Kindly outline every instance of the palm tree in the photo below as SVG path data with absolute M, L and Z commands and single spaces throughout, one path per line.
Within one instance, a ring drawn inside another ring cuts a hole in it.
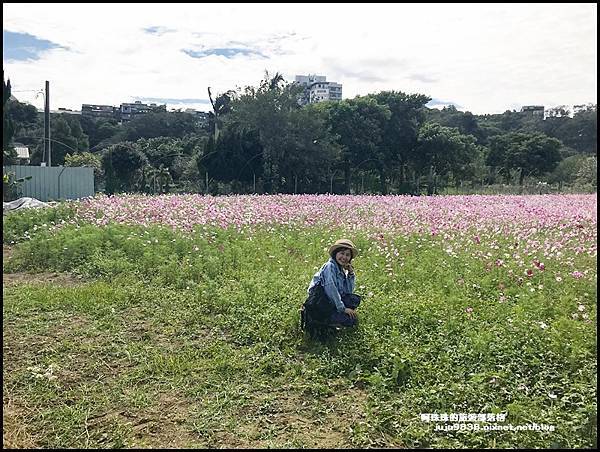
M 210 87 L 208 87 L 209 98 L 214 111 L 209 115 L 209 123 L 214 132 L 214 139 L 217 140 L 219 133 L 219 124 L 221 123 L 220 118 L 231 111 L 231 103 L 236 97 L 236 92 L 233 90 L 229 90 L 219 96 L 213 101 L 212 95 Z
M 10 144 L 15 131 L 13 121 L 9 118 L 7 107 L 8 107 L 7 103 L 11 97 L 11 86 L 10 79 L 6 82 L 4 82 L 4 71 L 3 74 L 3 164 L 12 164 L 16 163 L 17 154 L 14 148 Z
M 169 171 L 169 168 L 163 166 L 161 163 L 159 167 L 156 171 L 156 180 L 158 185 L 159 193 L 167 193 L 169 188 L 173 186 L 172 184 L 173 180 Z
M 280 84 L 285 81 L 284 76 L 277 71 L 274 76 L 270 78 L 269 72 L 265 69 L 265 76 L 261 83 L 261 89 L 264 91 L 272 91 L 280 89 Z

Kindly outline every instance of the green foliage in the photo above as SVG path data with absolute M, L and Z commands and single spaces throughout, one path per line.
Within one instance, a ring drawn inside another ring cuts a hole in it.
M 36 109 L 33 105 L 25 104 L 13 99 L 8 98 L 4 103 L 3 112 L 3 117 L 4 127 L 2 140 L 3 144 L 4 154 L 3 165 L 15 165 L 18 161 L 17 153 L 14 147 L 13 141 L 18 142 L 25 141 L 28 139 L 22 140 L 21 135 L 26 132 L 29 128 L 35 127 L 39 121 L 38 113 Z M 7 93 L 10 97 L 10 80 L 9 80 Z
M 577 172 L 577 182 L 583 185 L 588 184 L 594 187 L 597 187 L 597 157 L 587 157 L 582 161 L 580 166 Z
M 178 157 L 183 156 L 183 145 L 181 139 L 166 137 L 158 137 L 160 138 L 140 139 L 136 142 L 136 148 L 147 156 L 149 164 L 155 167 L 161 166 L 161 164 L 167 167 L 171 167 Z
M 75 355 L 80 364 L 59 375 L 58 383 L 70 382 L 69 391 L 85 391 L 86 397 L 79 397 L 29 376 L 27 354 L 11 358 L 21 362 L 6 376 L 25 399 L 35 397 L 49 408 L 42 426 L 36 417 L 33 425 L 60 433 L 71 432 L 59 419 L 57 401 L 71 396 L 88 402 L 91 413 L 107 411 L 101 400 L 122 409 L 124 402 L 139 411 L 159 397 L 124 398 L 123 384 L 146 388 L 146 393 L 171 388 L 196 400 L 202 396 L 202 410 L 187 412 L 206 434 L 251 421 L 268 407 L 264 397 L 286 398 L 311 421 L 328 413 L 343 416 L 342 437 L 358 447 L 392 444 L 415 447 L 456 448 L 515 447 L 548 448 L 554 445 L 586 448 L 595 446 L 596 380 L 595 281 L 591 279 L 558 282 L 549 271 L 537 273 L 532 286 L 517 284 L 517 268 L 488 268 L 467 250 L 449 258 L 443 237 L 390 237 L 385 245 L 400 252 L 394 259 L 379 251 L 371 236 L 353 232 L 353 239 L 362 252 L 355 262 L 358 293 L 363 294 L 358 328 L 340 332 L 323 345 L 306 341 L 298 330 L 298 308 L 305 297 L 309 279 L 326 258 L 327 243 L 349 231 L 297 230 L 281 227 L 255 231 L 251 238 L 234 230 L 201 227 L 189 238 L 162 227 L 145 228 L 110 224 L 100 228 L 89 225 L 70 225 L 54 231 L 44 226 L 13 251 L 12 269 L 66 270 L 100 280 L 75 288 L 25 286 L 5 292 L 5 321 L 10 329 L 23 325 L 17 337 L 23 339 L 47 333 L 55 323 L 79 317 L 87 322 L 78 329 L 73 320 L 43 358 L 42 363 L 58 362 L 64 368 Z M 557 426 L 552 436 L 534 432 L 440 433 L 419 419 L 420 413 L 508 413 L 506 422 L 515 425 L 537 422 Z M 51 224 L 48 210 L 7 217 L 4 230 L 14 238 L 25 224 Z M 98 369 L 87 367 L 110 358 L 110 368 L 119 369 L 119 378 L 97 379 Z M 573 255 L 575 268 L 591 267 L 594 257 Z M 572 317 L 583 304 L 590 322 Z M 6 348 L 15 347 L 15 336 L 7 333 Z M 70 379 L 77 371 L 83 376 L 76 387 Z M 348 430 L 346 415 L 360 418 Z M 499 241 L 499 256 L 512 245 Z M 108 432 L 109 438 L 128 438 L 128 434 Z M 498 303 L 500 282 L 507 300 Z M 250 410 L 252 418 L 242 418 Z
M 32 176 L 28 176 L 21 178 L 16 178 L 14 172 L 10 172 L 3 174 L 3 200 L 7 202 L 17 199 L 20 195 L 20 187 L 23 182 L 32 178 Z
M 89 151 L 89 141 L 88 137 L 84 132 L 81 126 L 79 117 L 73 115 L 61 114 L 52 114 L 50 120 L 51 133 L 50 131 L 51 154 L 52 166 L 64 165 L 66 154 L 70 153 L 72 154 Z M 30 164 L 35 165 L 39 165 L 44 155 L 44 130 L 43 121 L 40 120 L 34 123 L 22 125 L 22 129 L 20 132 L 19 141 L 30 147 L 31 155 Z
M 8 82 L 4 81 L 4 72 L 3 74 L 3 165 L 7 165 L 14 164 L 16 160 L 16 152 L 11 145 L 11 141 L 14 134 L 14 125 L 8 113 L 7 104 L 11 95 L 11 91 L 10 78 Z
M 89 144 L 91 149 L 99 148 L 101 149 L 111 144 L 115 144 L 120 141 L 124 140 L 123 135 L 124 133 L 123 126 L 119 125 L 116 119 L 102 118 L 95 118 L 87 116 L 82 116 L 80 119 L 80 123 L 83 131 L 89 138 Z
M 74 208 L 70 203 L 61 203 L 54 208 L 24 209 L 11 212 L 3 217 L 3 243 L 8 244 L 12 244 L 24 241 L 29 240 L 37 233 L 41 232 L 43 228 L 53 227 L 60 223 L 68 221 L 73 218 L 75 213 Z
M 174 188 L 173 179 L 169 171 L 169 168 L 164 167 L 161 163 L 157 169 L 149 165 L 142 167 L 139 177 L 136 182 L 135 189 L 141 191 L 151 194 L 162 194 L 170 192 Z
M 261 82 L 259 88 L 246 87 L 244 92 L 231 101 L 231 112 L 227 114 L 227 120 L 240 136 L 246 131 L 255 131 L 258 135 L 260 145 L 262 149 L 262 169 L 264 188 L 266 193 L 279 192 L 284 178 L 289 178 L 285 166 L 288 154 L 295 154 L 297 150 L 294 145 L 293 123 L 299 106 L 297 100 L 301 88 L 293 84 L 284 84 L 281 75 L 277 74 L 271 78 L 266 71 L 265 77 Z M 316 138 L 321 130 L 310 130 Z M 217 141 L 214 148 L 218 148 Z
M 354 99 L 338 102 L 331 102 L 325 107 L 328 112 L 328 123 L 332 132 L 336 137 L 341 150 L 339 162 L 335 166 L 344 172 L 345 193 L 350 193 L 350 180 L 352 168 L 360 169 L 371 168 L 380 172 L 382 188 L 385 184 L 384 165 L 385 167 L 384 156 L 381 151 L 384 130 L 392 114 L 388 106 L 378 103 L 377 99 L 370 97 L 358 97 Z
M 597 161 L 596 157 L 587 157 L 581 154 L 576 154 L 568 157 L 561 161 L 549 177 L 549 181 L 553 183 L 558 183 L 562 187 L 563 185 L 572 186 L 582 186 L 597 187 Z
M 65 156 L 64 166 L 69 167 L 92 167 L 94 170 L 94 177 L 96 186 L 103 181 L 104 177 L 104 170 L 102 167 L 102 162 L 99 156 L 95 154 L 88 152 L 81 152 L 83 153 L 71 154 L 67 153 Z
M 435 108 L 427 110 L 426 115 L 428 119 L 428 122 L 434 122 L 446 127 L 457 128 L 461 134 L 474 136 L 479 144 L 484 145 L 488 143 L 486 138 L 489 134 L 482 129 L 479 123 L 478 117 L 469 112 L 463 112 L 458 110 L 452 104 L 440 110 Z
M 590 154 L 597 154 L 597 105 L 588 105 L 586 108 L 575 113 L 571 121 L 569 121 L 561 131 L 561 136 L 557 136 L 566 146 L 571 146 L 579 152 Z
M 9 100 L 6 105 L 7 113 L 15 127 L 15 135 L 19 136 L 22 130 L 23 130 L 36 125 L 40 121 L 40 117 L 36 108 L 32 105 L 13 100 Z
M 281 168 L 287 182 L 285 191 L 291 193 L 298 193 L 297 179 L 303 180 L 303 191 L 317 191 L 319 182 L 327 180 L 327 169 L 331 168 L 333 162 L 339 159 L 340 147 L 331 131 L 327 122 L 327 117 L 318 109 L 309 106 L 294 111 L 290 118 L 290 130 L 291 140 Z
M 382 141 L 379 147 L 377 160 L 381 162 L 378 171 L 380 175 L 382 194 L 387 194 L 386 173 L 393 173 L 409 163 L 415 164 L 418 159 L 417 142 L 419 131 L 425 121 L 425 104 L 432 99 L 424 95 L 416 94 L 409 95 L 401 92 L 389 91 L 383 91 L 367 96 L 375 99 L 379 104 L 387 107 L 391 114 L 389 118 L 384 124 L 382 132 Z M 399 171 L 400 184 L 404 183 L 404 172 Z
M 81 127 L 78 122 L 72 122 L 67 120 L 62 115 L 51 119 L 51 136 L 52 144 L 51 148 L 53 165 L 63 165 L 66 154 L 70 152 L 83 151 L 88 148 L 88 143 L 87 136 L 84 136 Z
M 13 165 L 17 163 L 18 159 L 18 155 L 16 150 L 12 144 L 6 144 L 6 145 L 3 149 L 3 165 Z
M 228 127 L 221 130 L 216 141 L 212 136 L 208 139 L 206 146 L 198 161 L 202 171 L 208 171 L 211 176 L 219 181 L 230 182 L 235 180 L 248 182 L 253 180 L 253 175 L 262 175 L 262 148 L 259 142 L 258 132 L 252 131 L 239 131 L 232 127 Z
M 197 131 L 198 129 L 196 122 L 193 116 L 187 113 L 173 112 L 154 112 L 136 116 L 132 121 L 127 122 L 124 126 L 124 139 L 128 141 L 136 141 L 142 138 L 148 139 L 151 138 L 165 137 L 182 138 L 186 135 Z
M 508 184 L 519 184 L 521 192 L 528 178 L 533 183 L 554 181 L 553 190 L 593 190 L 594 184 L 591 169 L 573 182 L 570 176 L 571 160 L 552 173 L 560 161 L 572 155 L 564 152 L 593 157 L 597 151 L 597 105 L 580 106 L 573 116 L 562 106 L 546 110 L 546 118 L 512 110 L 500 114 L 474 115 L 451 106 L 438 110 L 424 107 L 431 98 L 422 94 L 408 94 L 398 91 L 384 91 L 350 99 L 299 106 L 302 86 L 286 82 L 280 73 L 270 74 L 266 71 L 258 85 L 226 91 L 215 96 L 208 90 L 212 106 L 207 126 L 201 126 L 192 115 L 180 112 L 153 111 L 120 125 L 114 117 L 97 119 L 72 115 L 51 115 L 52 163 L 61 165 L 66 154 L 106 149 L 110 146 L 133 146 L 147 157 L 151 171 L 158 171 L 161 164 L 169 171 L 173 191 L 291 193 L 353 192 L 415 194 L 443 192 L 448 189 L 490 191 L 503 180 Z M 4 163 L 16 163 L 16 154 L 10 137 L 31 148 L 31 165 L 39 165 L 44 154 L 43 122 L 33 106 L 5 100 L 3 144 Z M 149 191 L 142 163 L 127 174 L 120 167 L 132 167 L 116 161 L 116 166 L 105 164 L 108 192 L 130 190 Z M 4 84 L 4 97 L 10 96 L 10 81 Z M 442 125 L 433 138 L 430 124 Z
M 435 179 L 438 173 L 445 174 L 452 173 L 459 179 L 474 175 L 469 173 L 472 168 L 470 164 L 476 162 L 482 154 L 481 148 L 475 144 L 475 138 L 470 135 L 461 135 L 457 129 L 444 127 L 434 123 L 427 123 L 420 130 L 416 147 L 417 163 L 416 167 L 419 172 L 429 169 L 428 194 L 436 193 Z
M 516 169 L 520 170 L 519 185 L 523 186 L 523 181 L 526 175 L 541 175 L 555 169 L 561 159 L 559 150 L 561 145 L 560 141 L 542 134 L 509 133 L 504 135 L 497 136 L 492 139 L 490 145 L 490 151 L 488 155 L 487 162 L 490 166 L 500 168 L 508 180 L 508 174 L 511 169 Z
M 128 142 L 125 142 L 110 146 L 104 151 L 102 157 L 102 164 L 106 177 L 106 190 L 109 195 L 121 191 L 130 192 L 134 189 L 134 185 L 142 173 L 144 167 L 148 164 L 148 160 L 145 154 L 138 150 L 133 143 Z

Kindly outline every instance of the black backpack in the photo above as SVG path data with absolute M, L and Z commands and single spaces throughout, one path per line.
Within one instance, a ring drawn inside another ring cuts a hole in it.
M 301 329 L 308 332 L 312 336 L 322 336 L 329 326 L 330 322 L 330 318 L 335 309 L 335 307 L 329 299 L 321 285 L 318 284 L 310 289 L 309 294 L 301 309 Z

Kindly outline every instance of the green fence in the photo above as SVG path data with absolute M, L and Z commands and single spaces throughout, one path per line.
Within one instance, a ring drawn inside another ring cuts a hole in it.
M 34 198 L 44 202 L 48 201 L 59 200 L 76 199 L 94 195 L 94 177 L 93 168 L 89 167 L 49 167 L 27 166 L 12 165 L 3 167 L 3 174 L 13 173 L 17 179 L 31 176 L 31 179 L 25 181 L 20 185 L 19 190 L 20 196 Z

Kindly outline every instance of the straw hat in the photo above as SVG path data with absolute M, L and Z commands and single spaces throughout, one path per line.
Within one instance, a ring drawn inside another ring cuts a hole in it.
M 351 253 L 352 259 L 354 259 L 358 253 L 358 251 L 353 242 L 347 239 L 339 239 L 341 240 L 337 240 L 334 244 L 330 246 L 329 251 L 329 255 L 333 257 L 332 255 L 334 251 L 340 248 L 345 248 L 349 249 Z

